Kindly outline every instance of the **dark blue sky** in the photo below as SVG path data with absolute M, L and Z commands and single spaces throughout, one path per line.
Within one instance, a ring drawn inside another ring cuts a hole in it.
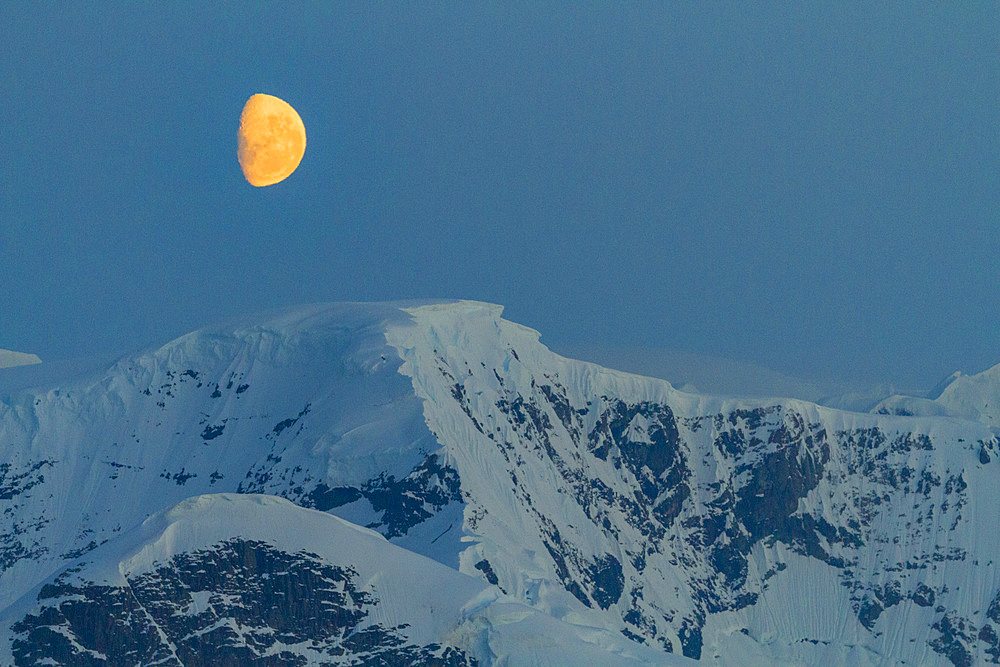
M 0 20 L 0 346 L 55 359 L 146 347 L 232 314 L 306 302 L 451 297 L 502 302 L 508 318 L 538 329 L 556 351 L 577 346 L 682 350 L 754 362 L 791 375 L 865 382 L 876 379 L 928 386 L 952 370 L 979 371 L 1000 361 L 1000 3 L 523 3 L 120 3 L 3 3 Z M 277 95 L 295 106 L 305 122 L 309 145 L 298 171 L 282 184 L 258 190 L 244 182 L 236 160 L 236 129 L 242 104 L 256 91 Z

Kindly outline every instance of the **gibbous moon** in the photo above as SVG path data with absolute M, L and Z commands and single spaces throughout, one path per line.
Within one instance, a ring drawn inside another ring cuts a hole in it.
M 281 182 L 295 171 L 303 157 L 306 144 L 305 128 L 300 116 L 287 102 L 271 95 L 255 94 L 248 99 L 241 113 L 238 135 L 238 159 L 245 178 L 252 186 L 261 187 Z

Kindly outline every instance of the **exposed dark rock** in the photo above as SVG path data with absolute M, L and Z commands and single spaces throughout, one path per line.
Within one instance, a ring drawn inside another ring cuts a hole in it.
M 557 576 L 564 587 L 582 603 L 588 607 L 593 607 L 592 602 L 567 567 L 567 554 L 573 561 L 578 560 L 573 550 L 563 543 L 559 531 L 550 525 L 546 537 L 543 542 L 554 563 Z
M 233 539 L 203 550 L 178 555 L 151 572 L 130 578 L 126 587 L 71 582 L 66 574 L 39 592 L 41 608 L 15 623 L 12 629 L 19 634 L 12 646 L 16 665 L 34 665 L 46 660 L 62 665 L 161 664 L 177 666 L 253 665 L 358 664 L 401 665 L 405 664 L 472 665 L 476 661 L 457 649 L 409 643 L 401 627 L 369 626 L 369 615 L 380 602 L 357 588 L 353 569 L 330 565 L 312 553 L 286 553 L 265 543 Z M 315 655 L 313 660 L 283 647 L 294 644 L 306 645 Z M 320 656 L 331 656 L 327 664 Z
M 794 517 L 799 501 L 819 484 L 824 466 L 829 459 L 829 446 L 824 439 L 804 434 L 801 419 L 793 414 L 791 418 L 795 433 L 785 423 L 771 433 L 770 442 L 779 445 L 778 449 L 765 455 L 760 463 L 753 468 L 750 481 L 739 493 L 735 512 L 754 542 L 772 534 L 790 544 L 798 543 L 807 555 L 827 560 L 826 552 L 817 544 L 816 531 L 829 525 L 824 521 L 818 522 L 810 516 Z
M 225 423 L 217 425 L 210 425 L 206 426 L 201 435 L 204 441 L 208 441 L 221 436 L 224 431 Z
M 45 479 L 41 471 L 54 465 L 56 461 L 48 460 L 42 460 L 22 466 L 17 469 L 12 468 L 10 464 L 5 462 L 0 463 L 0 500 L 10 500 L 24 493 L 39 484 L 44 483 Z
M 1000 624 L 1000 591 L 998 591 L 991 602 L 986 612 L 986 617 L 995 623 Z
M 703 642 L 701 628 L 704 623 L 704 618 L 699 619 L 685 619 L 678 634 L 682 645 L 682 654 L 686 657 L 700 661 Z
M 68 551 L 62 554 L 62 558 L 69 560 L 75 560 L 96 548 L 100 545 L 94 540 L 90 540 L 89 543 L 80 548 Z
M 552 406 L 554 412 L 566 430 L 573 436 L 575 440 L 578 440 L 582 424 L 579 418 L 579 414 L 572 406 L 568 400 L 566 394 L 565 389 L 556 383 L 552 385 L 540 385 L 539 388 L 545 396 Z
M 901 594 L 901 584 L 897 581 L 893 581 L 875 589 L 875 593 L 886 609 L 894 606 L 902 602 L 903 598 Z
M 929 607 L 934 605 L 935 599 L 935 592 L 929 587 L 921 582 L 917 586 L 911 595 L 911 598 L 916 605 L 923 607 Z
M 672 486 L 680 482 L 683 476 L 683 457 L 680 451 L 680 439 L 675 417 L 669 406 L 645 402 L 630 406 L 621 401 L 617 401 L 613 408 L 604 414 L 591 435 L 591 442 L 596 441 L 595 434 L 603 432 L 619 450 L 633 472 L 637 472 L 644 466 L 648 467 L 655 479 L 668 470 L 673 471 L 673 476 L 665 480 L 667 486 Z M 625 434 L 637 415 L 648 419 L 647 436 L 650 442 L 636 442 Z
M 984 652 L 990 657 L 990 662 L 994 664 L 1000 664 L 1000 638 L 991 624 L 987 623 L 980 628 L 978 636 L 979 641 L 987 645 L 987 647 Z
M 321 481 L 303 500 L 303 505 L 322 511 L 326 511 L 349 503 L 361 498 L 363 494 L 358 488 L 341 486 L 331 488 Z
M 603 558 L 594 563 L 589 570 L 592 597 L 601 609 L 607 609 L 613 604 L 617 603 L 621 596 L 623 589 L 624 581 L 621 563 L 612 554 L 606 554 Z
M 476 563 L 474 567 L 482 572 L 486 580 L 491 584 L 497 586 L 499 581 L 488 560 L 484 559 Z
M 929 642 L 929 646 L 936 652 L 942 655 L 957 667 L 970 667 L 973 663 L 973 658 L 968 646 L 973 642 L 969 632 L 975 630 L 960 618 L 953 618 L 946 614 L 933 624 L 932 628 L 939 632 L 939 636 Z
M 461 502 L 460 484 L 457 470 L 447 465 L 442 465 L 437 456 L 430 455 L 405 478 L 397 480 L 391 475 L 382 475 L 366 483 L 360 490 L 369 501 L 375 511 L 383 513 L 381 519 L 367 527 L 377 529 L 389 538 L 405 535 L 411 527 L 424 521 L 451 502 Z
M 877 619 L 885 609 L 879 601 L 871 597 L 865 597 L 861 602 L 857 614 L 859 620 L 869 631 L 873 630 Z
M 618 400 L 610 403 L 597 422 L 589 437 L 591 452 L 599 458 L 607 460 L 612 450 L 616 450 L 624 464 L 636 479 L 646 500 L 655 502 L 653 511 L 657 518 L 665 527 L 669 527 L 680 513 L 684 502 L 692 492 L 686 481 L 691 474 L 681 446 L 676 420 L 670 406 L 646 402 L 630 405 Z M 633 440 L 629 435 L 637 416 L 646 422 L 644 440 Z
M 168 471 L 164 471 L 158 476 L 167 480 L 172 480 L 176 485 L 181 486 L 185 485 L 187 481 L 198 476 L 197 473 L 188 473 L 184 467 L 180 471 L 173 473 Z
M 460 483 L 457 471 L 449 465 L 442 464 L 438 455 L 428 455 L 405 478 L 397 479 L 392 475 L 382 474 L 357 486 L 330 487 L 324 482 L 319 482 L 310 490 L 303 493 L 301 487 L 289 498 L 305 506 L 324 511 L 328 511 L 363 498 L 367 499 L 375 512 L 380 513 L 380 519 L 367 526 L 390 538 L 404 535 L 414 526 L 433 516 L 450 503 L 462 501 Z M 238 489 L 240 493 L 269 492 L 270 471 L 260 471 L 252 482 L 241 483 Z
M 710 563 L 714 569 L 724 576 L 728 584 L 735 588 L 743 584 L 747 574 L 747 556 L 750 550 L 750 540 L 744 535 L 736 535 L 736 539 L 722 544 L 714 545 L 708 552 Z
M 285 430 L 293 426 L 301 420 L 306 415 L 310 412 L 311 404 L 307 403 L 303 409 L 293 418 L 288 418 L 277 423 L 272 429 L 272 433 L 276 436 L 280 435 Z

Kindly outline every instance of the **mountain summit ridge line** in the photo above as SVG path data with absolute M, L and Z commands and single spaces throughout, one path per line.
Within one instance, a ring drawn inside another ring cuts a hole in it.
M 1000 581 L 989 561 L 1000 545 L 994 518 L 1000 506 L 992 491 L 1000 449 L 991 416 L 855 414 L 799 400 L 730 398 L 684 393 L 667 383 L 561 357 L 539 343 L 539 332 L 503 319 L 501 306 L 469 301 L 384 304 L 321 304 L 199 330 L 150 352 L 123 358 L 105 372 L 64 385 L 14 391 L 0 400 L 0 509 L 8 519 L 0 538 L 0 610 L 7 610 L 0 643 L 12 646 L 34 636 L 27 609 L 58 609 L 59 599 L 33 600 L 30 592 L 109 543 L 128 538 L 147 517 L 197 495 L 231 493 L 274 495 L 379 532 L 393 544 L 488 584 L 513 601 L 573 628 L 600 628 L 625 641 L 615 651 L 657 650 L 718 663 L 818 662 L 876 664 L 896 659 L 943 665 L 996 660 L 999 655 Z M 483 662 L 501 658 L 466 643 L 454 649 Z M 975 385 L 993 391 L 986 374 Z

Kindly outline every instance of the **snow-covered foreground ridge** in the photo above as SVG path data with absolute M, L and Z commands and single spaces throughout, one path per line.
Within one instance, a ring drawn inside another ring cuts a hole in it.
M 494 586 L 388 543 L 381 535 L 316 510 L 304 509 L 275 496 L 248 494 L 199 495 L 147 519 L 140 528 L 95 550 L 0 616 L 14 633 L 14 640 L 0 646 L 2 664 L 35 664 L 46 659 L 73 665 L 94 657 L 94 663 L 188 665 L 250 664 L 262 659 L 281 665 L 335 663 L 465 665 L 506 660 L 516 665 L 569 657 L 582 664 L 643 665 L 662 657 L 607 630 L 571 626 L 503 596 Z
M 1000 661 L 1000 574 L 992 561 L 1000 551 L 997 428 L 985 412 L 922 417 L 842 412 L 800 401 L 725 399 L 681 393 L 669 384 L 559 357 L 538 342 L 538 333 L 502 319 L 500 306 L 474 302 L 318 305 L 199 331 L 95 375 L 36 390 L 0 391 L 0 655 L 32 665 L 37 660 L 162 651 L 178 660 L 197 635 L 197 656 L 232 645 L 234 628 L 258 628 L 239 637 L 254 657 L 289 652 L 310 664 L 372 658 L 372 643 L 397 646 L 440 664 L 621 663 L 669 664 L 686 656 L 720 664 L 971 664 Z M 231 589 L 234 583 L 285 575 L 304 551 L 326 572 L 343 605 L 348 588 L 373 595 L 350 630 L 302 624 L 303 606 L 248 610 Z M 119 594 L 141 552 L 154 606 L 198 620 L 191 628 L 159 622 L 156 609 L 145 609 L 147 634 L 123 634 L 113 648 L 74 624 L 80 603 L 111 627 L 119 622 L 105 601 Z M 391 594 L 377 582 L 456 577 L 455 595 Z M 198 521 L 176 520 L 158 533 L 142 521 L 177 504 L 201 507 Z M 503 601 L 483 606 L 501 611 L 462 616 L 471 599 Z M 191 588 L 185 563 L 217 574 Z M 267 494 L 290 502 L 226 495 L 186 501 L 203 493 Z M 449 620 L 430 622 L 427 604 L 448 610 Z M 379 631 L 368 644 L 347 641 L 363 629 Z M 550 641 L 528 631 L 542 624 L 551 624 Z M 322 513 L 380 532 L 388 542 Z M 358 562 L 361 543 L 371 562 Z

